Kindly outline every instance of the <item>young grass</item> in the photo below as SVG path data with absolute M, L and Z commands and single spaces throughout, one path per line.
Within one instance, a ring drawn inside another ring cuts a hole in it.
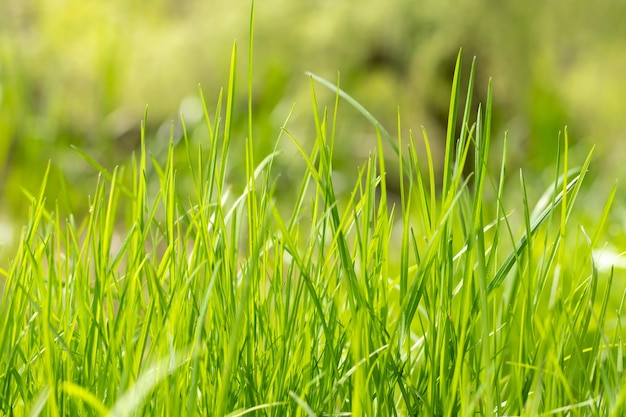
M 9 270 L 2 272 L 6 283 L 0 299 L 0 413 L 7 415 L 53 416 L 228 415 L 370 415 L 622 415 L 624 407 L 622 304 L 610 306 L 613 272 L 601 276 L 590 253 L 598 245 L 614 192 L 610 195 L 593 236 L 574 223 L 574 206 L 591 159 L 572 169 L 567 158 L 567 132 L 553 182 L 533 209 L 527 195 L 525 176 L 520 173 L 522 195 L 512 211 L 505 184 L 506 152 L 497 176 L 490 175 L 491 101 L 478 106 L 477 120 L 470 121 L 473 75 L 469 79 L 464 113 L 459 116 L 461 54 L 454 76 L 441 189 L 435 188 L 435 167 L 426 133 L 427 167 L 421 167 L 412 132 L 406 142 L 399 117 L 396 140 L 366 110 L 337 86 L 310 74 L 316 140 L 310 150 L 288 131 L 288 116 L 276 142 L 276 149 L 263 159 L 254 154 L 252 106 L 248 108 L 245 186 L 240 196 L 233 196 L 227 182 L 229 152 L 238 138 L 231 137 L 237 51 L 234 47 L 223 119 L 221 91 L 213 121 L 204 107 L 209 144 L 195 148 L 184 133 L 183 147 L 175 148 L 171 140 L 164 162 L 149 157 L 143 128 L 140 154 L 128 166 L 110 171 L 86 157 L 101 173 L 84 220 L 62 217 L 54 203 L 43 199 L 48 173 L 44 178 Z M 338 195 L 333 182 L 333 150 L 340 98 L 344 98 L 374 124 L 379 144 L 358 172 L 358 179 L 348 196 Z M 288 139 L 298 148 L 306 168 L 298 190 L 280 199 L 290 201 L 291 211 L 276 203 L 274 162 L 279 142 Z M 387 198 L 386 142 L 398 158 L 400 203 L 394 206 Z M 333 108 L 321 108 L 315 96 L 315 81 L 336 92 Z M 471 157 L 476 171 L 464 178 L 463 166 Z M 193 194 L 184 194 L 178 189 L 191 181 Z M 150 172 L 159 180 L 156 189 L 148 180 Z M 460 137 L 455 138 L 456 119 L 461 121 Z M 186 155 L 187 164 L 179 165 L 181 151 Z M 608 325 L 617 309 L 616 325 Z

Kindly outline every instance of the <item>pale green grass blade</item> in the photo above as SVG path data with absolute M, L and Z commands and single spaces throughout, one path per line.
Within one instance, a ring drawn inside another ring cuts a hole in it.
M 289 394 L 290 396 L 306 414 L 307 416 L 312 417 L 316 417 L 318 416 L 306 402 L 296 394 L 292 391 L 290 391 Z
M 66 381 L 60 386 L 61 390 L 66 392 L 69 395 L 79 399 L 83 401 L 89 405 L 101 416 L 105 416 L 109 414 L 109 410 L 102 403 L 94 394 L 82 387 L 73 383 Z
M 488 288 L 488 292 L 492 292 L 494 289 L 498 288 L 515 263 L 518 256 L 525 250 L 529 237 L 525 234 L 518 242 L 515 249 L 502 264 L 489 284 Z M 552 213 L 562 201 L 563 197 L 563 192 L 559 192 L 554 198 L 550 204 L 537 214 L 531 226 L 531 236 L 537 232 L 541 226 L 552 214 Z M 568 182 L 565 188 L 566 193 L 571 193 L 580 186 L 579 184 L 582 174 L 581 170 L 577 170 L 578 174 L 574 176 L 574 178 Z
M 156 386 L 182 366 L 187 363 L 190 357 L 189 352 L 177 352 L 171 357 L 166 357 L 157 362 L 144 372 L 135 382 L 131 388 L 120 396 L 111 409 L 106 415 L 108 417 L 124 417 L 133 415 L 139 409 L 146 398 Z
M 345 100 L 358 111 L 373 125 L 380 130 L 382 135 L 392 148 L 396 154 L 400 154 L 398 148 L 395 142 L 391 136 L 387 131 L 369 111 L 348 94 L 336 85 L 315 74 L 310 72 L 306 72 L 306 75 L 310 77 L 332 91 L 336 92 L 339 96 Z
M 263 404 L 245 409 L 246 410 L 235 411 L 226 415 L 226 417 L 238 417 L 257 412 L 257 411 L 266 409 L 274 407 L 280 407 L 285 405 L 285 402 L 275 402 L 273 403 Z

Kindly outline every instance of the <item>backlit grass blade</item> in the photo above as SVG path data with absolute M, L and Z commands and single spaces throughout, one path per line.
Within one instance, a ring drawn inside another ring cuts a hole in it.
M 498 288 L 515 263 L 517 258 L 525 250 L 529 237 L 528 235 L 524 235 L 518 242 L 514 250 L 506 259 L 495 274 L 488 287 L 488 292 L 492 292 L 494 289 Z M 563 198 L 563 190 L 553 198 L 549 205 L 537 214 L 531 225 L 531 236 L 537 233 L 543 223 L 551 216 L 553 212 L 559 205 Z M 565 192 L 570 193 L 579 188 L 582 177 L 584 174 L 583 169 L 574 171 L 578 173 L 565 185 Z
M 311 72 L 306 72 L 306 75 L 310 77 L 332 91 L 337 93 L 342 98 L 345 100 L 358 111 L 373 125 L 380 130 L 381 134 L 389 144 L 397 155 L 399 154 L 398 148 L 393 138 L 387 131 L 370 112 L 347 93 L 336 85 Z

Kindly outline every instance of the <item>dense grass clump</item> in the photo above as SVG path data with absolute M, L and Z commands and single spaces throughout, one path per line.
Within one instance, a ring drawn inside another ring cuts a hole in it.
M 126 166 L 108 170 L 86 157 L 101 172 L 84 219 L 64 215 L 44 195 L 46 177 L 33 204 L 15 256 L 4 276 L 4 288 L 0 301 L 0 413 L 4 415 L 88 416 L 167 415 L 356 415 L 622 415 L 624 408 L 622 305 L 610 307 L 612 272 L 600 274 L 593 261 L 613 194 L 591 235 L 573 221 L 574 206 L 591 159 L 572 169 L 567 158 L 567 135 L 552 183 L 536 206 L 527 197 L 524 175 L 520 174 L 521 198 L 507 195 L 505 184 L 506 155 L 502 155 L 500 172 L 489 171 L 491 100 L 478 107 L 476 120 L 470 121 L 473 76 L 469 82 L 464 114 L 458 114 L 460 55 L 454 79 L 442 180 L 436 181 L 433 157 L 420 158 L 413 135 L 403 136 L 399 118 L 396 140 L 363 108 L 337 86 L 334 106 L 320 110 L 315 94 L 316 76 L 310 75 L 316 138 L 311 149 L 289 131 L 288 119 L 275 143 L 288 140 L 298 148 L 305 169 L 297 188 L 287 195 L 275 196 L 277 150 L 262 158 L 254 152 L 254 120 L 250 103 L 244 187 L 238 194 L 227 183 L 232 138 L 236 58 L 235 50 L 224 104 L 221 92 L 212 118 L 204 105 L 210 143 L 196 149 L 185 136 L 181 146 L 170 145 L 164 160 L 150 157 L 143 139 L 140 153 Z M 333 179 L 333 151 L 339 103 L 342 96 L 375 124 L 379 145 L 358 170 L 358 179 L 348 195 L 337 194 Z M 397 161 L 400 193 L 397 205 L 388 200 L 386 163 L 391 152 Z M 475 170 L 467 177 L 463 172 L 470 159 Z M 424 133 L 425 149 L 430 149 L 429 137 Z M 146 179 L 156 177 L 156 188 Z

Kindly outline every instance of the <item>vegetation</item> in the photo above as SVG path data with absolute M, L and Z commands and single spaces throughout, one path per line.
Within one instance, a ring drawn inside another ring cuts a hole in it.
M 594 264 L 592 249 L 597 247 L 612 195 L 592 235 L 571 222 L 574 205 L 591 159 L 570 170 L 566 134 L 554 182 L 533 210 L 524 192 L 518 214 L 524 221 L 521 235 L 512 226 L 504 188 L 505 157 L 497 176 L 488 171 L 491 102 L 478 109 L 476 122 L 469 121 L 473 80 L 471 76 L 464 113 L 458 115 L 460 55 L 454 80 L 443 179 L 437 191 L 432 157 L 421 168 L 413 137 L 394 139 L 361 107 L 337 86 L 334 106 L 328 111 L 319 109 L 311 74 L 316 141 L 309 151 L 289 132 L 288 117 L 278 141 L 289 138 L 300 151 L 305 168 L 298 188 L 280 208 L 274 194 L 278 175 L 273 168 L 280 154 L 275 151 L 260 161 L 253 149 L 254 119 L 250 111 L 244 191 L 233 196 L 225 181 L 231 144 L 236 60 L 235 48 L 223 116 L 221 93 L 212 118 L 204 107 L 210 142 L 206 149 L 192 147 L 185 134 L 182 149 L 170 144 L 163 162 L 148 156 L 145 143 L 130 165 L 109 171 L 85 156 L 101 172 L 85 219 L 62 218 L 57 203 L 44 199 L 45 179 L 33 205 L 16 256 L 5 275 L 0 314 L 8 319 L 1 330 L 2 413 L 13 415 L 241 415 L 254 412 L 265 415 L 409 415 L 420 413 L 435 415 L 509 415 L 566 414 L 620 415 L 624 401 L 621 306 L 610 309 L 612 271 L 602 276 Z M 379 147 L 358 171 L 358 179 L 347 199 L 339 199 L 333 181 L 333 152 L 339 101 L 342 95 L 375 123 Z M 396 205 L 388 201 L 385 138 L 398 155 L 400 200 Z M 194 192 L 182 199 L 179 187 L 183 174 L 191 177 Z M 151 171 L 158 177 L 158 188 L 151 190 L 147 181 Z M 462 170 L 470 158 L 476 169 L 465 178 Z M 454 139 L 457 118 L 461 127 L 459 140 Z M 176 162 L 181 151 L 187 158 L 184 166 Z
M 510 132 L 508 167 L 511 173 L 523 166 L 531 184 L 539 174 L 538 188 L 551 180 L 558 144 L 558 132 L 569 125 L 571 157 L 581 161 L 593 145 L 598 163 L 586 185 L 607 194 L 616 177 L 626 175 L 620 156 L 623 152 L 623 99 L 626 95 L 624 47 L 626 2 L 579 2 L 573 7 L 570 0 L 487 3 L 479 0 L 416 4 L 410 0 L 362 0 L 357 6 L 350 1 L 315 1 L 265 0 L 256 11 L 254 88 L 255 152 L 265 155 L 271 151 L 276 133 L 293 103 L 297 103 L 289 128 L 309 147 L 314 134 L 306 105 L 310 91 L 301 76 L 306 70 L 332 80 L 340 70 L 343 87 L 386 126 L 395 126 L 396 106 L 401 106 L 404 126 L 418 131 L 422 124 L 429 133 L 436 170 L 442 165 L 450 88 L 457 52 L 462 46 L 467 57 L 477 56 L 475 100 L 485 102 L 488 79 L 493 76 L 492 119 L 493 145 L 500 148 L 504 131 Z M 25 220 L 29 202 L 22 197 L 22 188 L 37 190 L 48 160 L 52 161 L 46 196 L 55 200 L 64 187 L 56 171 L 63 171 L 69 196 L 61 208 L 77 213 L 86 210 L 84 195 L 92 192 L 95 175 L 89 164 L 76 162 L 73 144 L 108 167 L 124 164 L 132 151 L 139 151 L 140 123 L 146 103 L 151 107 L 145 139 L 152 154 L 167 146 L 171 120 L 175 121 L 175 139 L 180 138 L 179 112 L 185 113 L 189 138 L 192 143 L 208 141 L 197 94 L 198 82 L 211 94 L 228 83 L 228 62 L 233 38 L 246 50 L 250 1 L 156 0 L 149 2 L 121 0 L 33 0 L 0 2 L 0 196 L 0 223 L 19 227 Z M 375 136 L 355 111 L 343 110 L 334 151 L 336 174 L 344 174 L 367 158 L 367 151 L 376 147 Z M 235 91 L 233 134 L 245 137 L 247 97 L 244 88 Z M 0 264 L 4 266 L 15 245 L 1 233 L 0 251 Z M 233 142 L 232 165 L 245 166 L 243 145 Z M 622 231 L 611 235 L 612 240 L 625 244 Z M 237 76 L 245 79 L 245 57 Z M 320 102 L 332 100 L 320 91 Z M 290 168 L 291 157 L 280 162 Z
M 583 189 L 592 165 L 591 153 L 572 164 L 565 129 L 544 194 L 534 197 L 539 178 L 528 179 L 523 170 L 511 181 L 506 143 L 496 154 L 492 145 L 493 102 L 490 83 L 483 103 L 474 103 L 475 64 L 467 65 L 467 91 L 462 90 L 462 55 L 456 58 L 442 168 L 437 167 L 433 143 L 424 129 L 418 136 L 404 129 L 399 113 L 394 137 L 337 82 L 309 73 L 314 141 L 303 139 L 291 127 L 293 107 L 275 133 L 271 150 L 256 147 L 258 119 L 253 91 L 252 34 L 248 48 L 247 106 L 237 105 L 238 49 L 233 47 L 227 89 L 218 93 L 214 108 L 199 93 L 207 141 L 190 136 L 183 116 L 180 142 L 172 124 L 167 147 L 150 149 L 145 114 L 139 151 L 128 162 L 111 169 L 84 150 L 74 149 L 98 176 L 88 197 L 65 191 L 72 179 L 59 175 L 57 199 L 45 197 L 53 169 L 49 163 L 38 192 L 29 196 L 32 205 L 13 258 L 1 273 L 0 312 L 0 414 L 17 416 L 246 415 L 438 415 L 595 415 L 618 416 L 624 414 L 623 346 L 624 291 L 602 251 L 616 188 L 609 192 L 589 227 L 589 211 L 576 208 L 592 191 Z M 338 177 L 335 156 L 344 108 L 370 121 L 377 140 L 365 162 Z M 323 90 L 335 94 L 327 107 L 318 99 Z M 88 210 L 73 212 L 74 200 L 82 198 Z M 285 159 L 296 160 L 287 171 Z

